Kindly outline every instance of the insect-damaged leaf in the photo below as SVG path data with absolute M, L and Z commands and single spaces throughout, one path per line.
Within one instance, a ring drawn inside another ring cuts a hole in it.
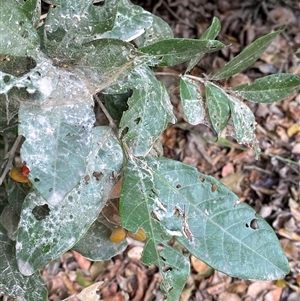
M 181 102 L 186 120 L 191 124 L 194 125 L 198 124 L 204 121 L 205 117 L 205 110 L 201 93 L 199 85 L 195 82 L 188 78 L 181 77 L 180 82 L 180 94 Z
M 47 295 L 48 295 L 42 278 L 38 271 L 29 277 L 23 275 L 19 272 L 15 255 L 15 243 L 8 238 L 6 231 L 0 223 L 0 287 L 0 291 L 6 295 L 15 298 L 21 298 L 25 301 L 44 301 L 48 300 Z
M 83 56 L 84 52 L 81 48 L 83 43 L 93 40 L 95 35 L 103 33 L 113 28 L 119 0 L 113 0 L 107 1 L 101 6 L 97 6 L 93 5 L 93 1 L 89 0 L 74 1 L 72 0 L 62 0 L 58 1 L 54 1 L 54 5 L 49 10 L 45 24 L 45 48 L 49 56 L 62 59 L 64 58 L 77 59 Z
M 19 134 L 22 134 L 26 139 L 22 146 L 21 152 L 22 160 L 26 162 L 31 171 L 29 175 L 29 179 L 49 204 L 54 205 L 60 202 L 68 192 L 72 190 L 85 172 L 86 158 L 91 151 L 92 131 L 95 116 L 92 108 L 93 100 L 87 89 L 81 80 L 66 71 L 51 67 L 50 71 L 57 75 L 57 77 L 45 76 L 35 81 L 33 89 L 37 90 L 31 96 L 32 102 L 23 102 L 19 111 Z
M 210 120 L 211 118 L 212 125 L 217 134 L 220 135 L 222 131 L 228 123 L 230 116 L 229 96 L 223 90 L 213 83 L 207 82 L 205 87 L 206 89 L 206 103 L 208 107 L 209 114 Z
M 126 78 L 126 82 L 119 87 L 133 89 L 133 93 L 128 102 L 129 109 L 123 113 L 120 124 L 121 131 L 126 129 L 127 131 L 123 137 L 123 141 L 127 142 L 131 147 L 135 156 L 144 156 L 148 153 L 159 136 L 166 127 L 169 122 L 175 123 L 175 118 L 166 88 L 162 83 L 158 81 L 151 70 L 148 67 L 142 66 L 134 69 Z
M 233 93 L 237 95 L 253 102 L 264 103 L 270 103 L 278 101 L 283 99 L 294 93 L 300 89 L 300 77 L 296 75 L 290 74 L 274 74 L 258 79 L 256 79 L 253 84 L 245 84 L 232 88 Z
M 63 200 L 56 206 L 48 206 L 42 196 L 34 188 L 27 196 L 24 203 L 18 230 L 16 251 L 19 269 L 22 274 L 26 275 L 30 275 L 53 259 L 58 257 L 71 248 L 84 235 L 95 220 L 107 200 L 110 191 L 115 183 L 111 176 L 113 172 L 119 172 L 123 163 L 122 155 L 122 151 L 114 135 L 110 129 L 106 127 L 94 127 L 91 142 L 92 147 L 91 151 L 86 160 L 86 166 L 84 174 L 75 188 L 67 194 Z M 42 214 L 44 208 L 45 215 L 36 215 L 38 208 Z
M 34 57 L 38 56 L 39 37 L 33 26 L 26 16 L 24 12 L 19 8 L 17 4 L 13 1 L 0 0 L 1 15 L 0 22 L 0 54 L 10 55 L 15 56 L 24 56 L 31 55 Z
M 279 34 L 285 29 L 280 29 L 280 30 L 270 33 L 259 38 L 252 43 L 248 46 L 239 54 L 235 57 L 216 73 L 212 78 L 214 80 L 218 80 L 226 78 L 238 73 L 244 70 L 253 64 L 269 46 L 278 34 Z
M 136 162 L 129 162 L 125 170 L 120 201 L 120 212 L 122 220 L 122 226 L 130 231 L 135 232 L 141 227 L 146 233 L 148 239 L 144 247 L 142 261 L 148 265 L 155 264 L 159 267 L 163 280 L 161 287 L 168 297 L 168 301 L 179 300 L 180 295 L 183 288 L 190 273 L 189 262 L 188 258 L 180 253 L 178 250 L 168 245 L 168 241 L 170 236 L 158 221 L 151 217 L 153 202 L 150 196 L 154 196 L 153 183 L 149 182 L 149 174 L 143 167 L 143 160 Z M 161 251 L 158 250 L 158 245 L 163 245 L 164 249 Z
M 135 230 L 139 227 L 143 227 L 147 234 L 148 239 L 142 259 L 146 262 L 149 255 L 148 248 L 152 247 L 151 252 L 155 252 L 153 244 L 163 241 L 161 237 L 168 239 L 168 235 L 175 236 L 180 243 L 194 255 L 214 268 L 232 276 L 247 279 L 271 280 L 283 278 L 289 271 L 289 265 L 278 240 L 273 230 L 263 218 L 256 214 L 252 208 L 244 203 L 239 203 L 236 195 L 223 185 L 212 177 L 201 174 L 193 167 L 171 160 L 163 158 L 147 158 L 129 165 L 125 173 L 121 197 L 121 211 L 123 226 L 131 230 Z M 159 235 L 159 231 L 163 231 L 163 235 Z M 160 258 L 158 253 L 155 258 Z M 165 260 L 173 260 L 171 257 Z
M 230 99 L 229 103 L 231 111 L 232 118 L 234 126 L 236 140 L 241 144 L 244 144 L 253 148 L 256 153 L 256 157 L 260 153 L 260 149 L 258 145 L 255 133 L 255 128 L 256 124 L 255 117 L 250 108 L 238 99 L 230 95 L 229 98 Z

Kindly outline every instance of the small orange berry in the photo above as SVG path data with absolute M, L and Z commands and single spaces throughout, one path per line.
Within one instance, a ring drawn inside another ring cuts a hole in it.
M 141 241 L 145 241 L 147 237 L 145 231 L 141 228 L 140 227 L 136 233 L 130 232 L 128 232 L 128 236 L 134 239 L 134 240 Z
M 127 230 L 126 230 L 123 228 L 117 228 L 113 230 L 110 236 L 110 240 L 115 243 L 117 243 L 121 241 L 125 238 L 127 234 Z

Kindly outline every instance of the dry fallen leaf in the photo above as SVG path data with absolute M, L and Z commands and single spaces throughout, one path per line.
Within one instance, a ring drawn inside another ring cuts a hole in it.
M 84 301 L 99 301 L 100 299 L 100 294 L 98 294 L 98 288 L 102 283 L 103 285 L 103 281 L 99 281 L 88 287 L 84 289 L 78 294 L 76 296 L 79 300 Z

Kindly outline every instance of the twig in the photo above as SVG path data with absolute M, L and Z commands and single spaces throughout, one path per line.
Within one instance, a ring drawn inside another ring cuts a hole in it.
M 117 136 L 118 138 L 118 130 L 116 125 L 114 121 L 104 105 L 103 104 L 99 97 L 95 93 L 94 97 L 102 110 L 109 122 L 109 124 L 112 129 Z
M 19 134 L 14 143 L 14 144 L 11 149 L 5 156 L 6 160 L 8 157 L 8 160 L 5 167 L 3 172 L 0 177 L 0 185 L 2 184 L 6 175 L 10 170 L 13 165 L 12 163 L 14 158 L 15 153 L 20 143 L 23 138 L 23 136 Z

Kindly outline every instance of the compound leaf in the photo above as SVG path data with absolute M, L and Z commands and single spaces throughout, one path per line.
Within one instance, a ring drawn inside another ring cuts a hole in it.
M 272 103 L 283 99 L 296 92 L 300 89 L 300 77 L 296 75 L 290 74 L 275 74 L 256 79 L 253 84 L 245 84 L 232 88 L 232 90 L 236 95 L 251 101 L 261 103 Z
M 93 136 L 89 143 L 92 145 L 92 149 L 87 159 L 86 168 L 84 174 L 76 187 L 66 195 L 64 199 L 56 206 L 48 206 L 42 196 L 34 189 L 28 194 L 25 200 L 18 229 L 16 251 L 18 264 L 20 272 L 24 275 L 30 275 L 53 259 L 58 257 L 72 247 L 84 235 L 95 220 L 103 207 L 106 201 L 110 191 L 114 184 L 114 181 L 111 176 L 113 172 L 119 172 L 122 164 L 122 151 L 115 137 L 110 129 L 106 127 L 95 127 L 93 130 Z
M 6 231 L 0 223 L 0 225 L 0 282 L 0 292 L 4 293 L 7 296 L 14 298 L 21 298 L 25 301 L 46 301 L 48 300 L 47 295 L 48 295 L 42 278 L 38 271 L 29 277 L 28 276 L 24 276 L 19 272 L 15 255 L 15 243 L 8 238 Z
M 239 54 L 235 57 L 216 73 L 212 78 L 214 80 L 218 80 L 226 78 L 236 74 L 244 70 L 253 64 L 261 55 L 268 47 L 276 37 L 280 33 L 285 29 L 280 29 L 280 30 L 270 33 L 259 38 L 252 43 L 248 46 Z
M 191 79 L 185 77 L 181 77 L 180 82 L 180 94 L 181 102 L 186 120 L 191 124 L 194 125 L 198 124 L 204 121 L 205 115 L 205 110 L 201 93 L 199 85 Z
M 178 39 L 168 39 L 156 42 L 152 44 L 139 48 L 141 52 L 150 55 L 154 60 L 154 64 L 158 64 L 161 66 L 171 66 L 179 64 L 194 58 L 194 56 L 200 53 L 207 53 L 214 52 L 223 48 L 224 46 L 221 42 L 213 40 L 205 40 L 183 39 Z
M 219 136 L 228 123 L 230 116 L 229 96 L 220 88 L 216 85 L 207 81 L 206 86 L 206 101 L 208 108 L 210 118 L 214 129 Z
M 289 271 L 289 265 L 286 257 L 274 232 L 267 222 L 261 217 L 249 206 L 244 203 L 239 203 L 237 196 L 226 187 L 212 177 L 201 174 L 195 168 L 173 160 L 162 158 L 153 158 L 149 157 L 130 167 L 131 175 L 126 181 L 122 189 L 121 199 L 123 203 L 121 210 L 123 226 L 133 230 L 139 227 L 143 227 L 147 233 L 149 245 L 159 238 L 157 223 L 167 234 L 175 236 L 178 241 L 193 254 L 214 268 L 232 276 L 246 279 L 271 280 L 283 278 Z M 145 248 L 144 257 L 148 253 Z

